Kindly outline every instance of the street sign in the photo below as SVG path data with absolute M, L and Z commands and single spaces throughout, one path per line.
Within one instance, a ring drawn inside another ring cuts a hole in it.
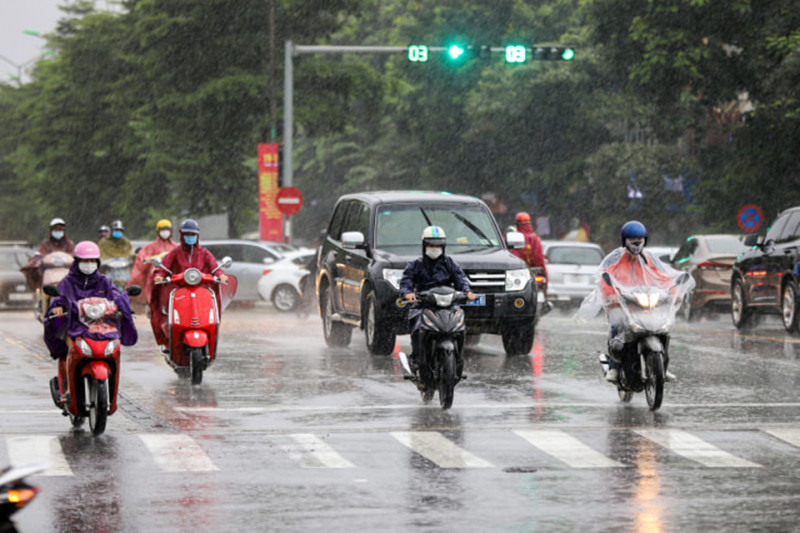
M 276 197 L 276 204 L 279 211 L 285 215 L 295 215 L 300 209 L 302 207 L 303 199 L 302 193 L 296 188 L 291 186 L 280 188 Z
M 742 230 L 749 233 L 757 231 L 764 224 L 764 214 L 760 207 L 752 204 L 741 206 L 737 214 L 737 223 Z

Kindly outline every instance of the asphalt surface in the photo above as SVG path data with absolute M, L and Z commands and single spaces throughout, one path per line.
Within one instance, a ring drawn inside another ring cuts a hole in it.
M 670 368 L 680 379 L 667 385 L 662 409 L 650 412 L 641 393 L 629 405 L 618 401 L 616 390 L 602 379 L 596 355 L 605 343 L 606 327 L 602 320 L 582 324 L 555 312 L 541 319 L 530 356 L 505 357 L 499 337 L 486 336 L 466 354 L 467 380 L 458 385 L 452 410 L 442 412 L 436 401 L 423 405 L 414 386 L 403 379 L 398 356 L 370 357 L 358 332 L 349 348 L 326 348 L 318 316 L 303 318 L 257 307 L 231 310 L 223 318 L 219 359 L 196 388 L 176 376 L 156 351 L 146 320 L 141 316 L 139 345 L 124 349 L 119 406 L 101 437 L 73 430 L 52 404 L 47 383 L 56 370 L 40 339 L 41 327 L 29 312 L 0 312 L 0 463 L 47 462 L 48 470 L 29 479 L 42 489 L 36 500 L 14 518 L 18 531 L 510 531 L 754 531 L 794 531 L 800 529 L 800 337 L 786 334 L 775 317 L 764 319 L 752 332 L 737 333 L 726 318 L 676 326 L 672 339 Z M 408 351 L 408 337 L 400 337 L 399 347 Z

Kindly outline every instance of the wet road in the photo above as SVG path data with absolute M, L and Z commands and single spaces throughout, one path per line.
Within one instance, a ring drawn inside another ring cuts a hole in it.
M 326 348 L 318 316 L 302 319 L 260 308 L 231 310 L 224 318 L 219 359 L 196 388 L 177 378 L 156 352 L 146 321 L 140 319 L 140 344 L 124 350 L 119 407 L 101 438 L 74 431 L 53 406 L 46 383 L 56 370 L 39 339 L 41 328 L 30 313 L 0 312 L 0 463 L 46 461 L 51 469 L 32 479 L 43 491 L 15 520 L 19 531 L 352 531 L 445 531 L 593 531 L 764 530 L 787 531 L 800 529 L 800 337 L 787 336 L 777 320 L 767 319 L 751 334 L 736 334 L 728 319 L 681 325 L 673 332 L 671 368 L 680 380 L 668 385 L 661 411 L 650 412 L 641 393 L 629 404 L 620 404 L 614 388 L 602 381 L 595 353 L 604 345 L 605 325 L 600 321 L 580 324 L 555 313 L 541 319 L 533 352 L 527 357 L 505 357 L 497 337 L 486 336 L 466 357 L 467 380 L 458 386 L 452 411 L 422 404 L 414 387 L 404 380 L 397 357 L 369 357 L 358 333 L 349 349 Z M 407 351 L 408 337 L 399 340 Z

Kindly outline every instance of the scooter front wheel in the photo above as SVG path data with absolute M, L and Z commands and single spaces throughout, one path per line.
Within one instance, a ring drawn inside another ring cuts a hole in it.
M 190 348 L 190 372 L 192 385 L 199 385 L 202 383 L 203 375 L 203 353 L 201 348 Z
M 85 385 L 88 392 L 88 397 L 89 423 L 91 432 L 96 436 L 101 435 L 105 430 L 108 413 L 108 384 L 107 380 L 97 380 L 87 376 L 85 379 Z
M 456 360 L 455 353 L 450 350 L 446 350 L 442 355 L 439 380 L 439 398 L 441 408 L 445 410 L 451 408 L 454 398 L 454 390 L 456 383 Z
M 645 393 L 648 405 L 651 410 L 657 410 L 661 405 L 663 397 L 664 377 L 663 354 L 660 352 L 651 352 L 646 356 L 647 374 L 647 380 L 645 384 Z

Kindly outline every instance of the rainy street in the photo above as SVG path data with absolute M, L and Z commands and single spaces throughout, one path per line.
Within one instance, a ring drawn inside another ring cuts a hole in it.
M 463 530 L 468 531 L 565 531 L 796 530 L 800 499 L 800 339 L 786 334 L 777 318 L 766 318 L 750 333 L 736 333 L 727 316 L 691 324 L 680 322 L 673 333 L 671 367 L 679 381 L 667 385 L 662 409 L 651 413 L 641 393 L 629 404 L 621 404 L 613 387 L 602 380 L 596 354 L 605 343 L 606 327 L 602 320 L 582 324 L 557 311 L 540 319 L 533 351 L 526 357 L 505 357 L 499 337 L 486 336 L 465 354 L 468 379 L 457 387 L 453 409 L 443 412 L 436 401 L 424 406 L 412 384 L 403 380 L 398 356 L 369 356 L 359 332 L 348 349 L 330 349 L 323 342 L 319 317 L 281 314 L 267 307 L 230 309 L 224 318 L 218 360 L 198 387 L 178 378 L 157 352 L 146 320 L 139 316 L 140 343 L 124 350 L 119 407 L 102 436 L 94 438 L 86 428 L 74 432 L 53 405 L 46 382 L 56 371 L 40 338 L 41 328 L 29 312 L 3 312 L 0 316 L 0 384 L 2 391 L 0 462 L 47 462 L 50 469 L 30 479 L 42 489 L 36 500 L 14 518 L 18 531 L 343 531 Z M 399 338 L 399 347 L 408 352 L 408 336 Z

